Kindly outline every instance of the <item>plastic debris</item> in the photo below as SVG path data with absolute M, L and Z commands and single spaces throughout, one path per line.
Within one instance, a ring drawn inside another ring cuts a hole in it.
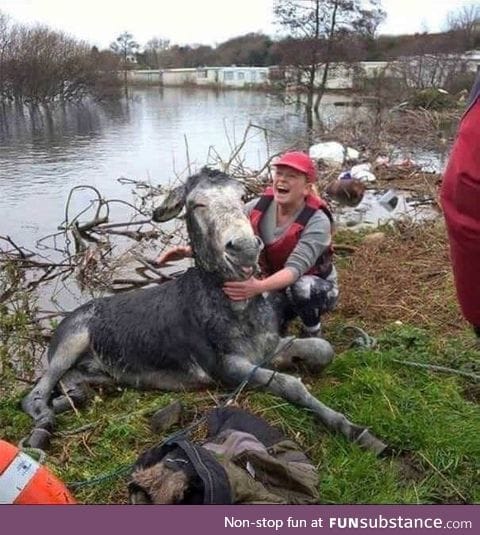
M 393 211 L 396 207 L 398 203 L 399 199 L 397 194 L 396 194 L 395 190 L 391 189 L 390 189 L 378 200 L 379 204 L 381 204 L 385 209 L 389 211 Z
M 391 164 L 390 158 L 386 156 L 378 156 L 375 161 L 375 165 L 389 167 Z
M 364 163 L 353 166 L 350 170 L 340 173 L 338 178 L 341 180 L 347 180 L 354 179 L 364 183 L 372 182 L 376 182 L 376 177 L 371 171 L 372 167 L 370 163 Z
M 358 159 L 360 155 L 359 151 L 353 148 L 349 147 L 347 147 L 346 150 L 346 159 L 349 160 L 358 160 Z
M 309 154 L 312 159 L 322 160 L 326 163 L 343 164 L 346 155 L 346 151 L 343 145 L 334 141 L 329 142 L 324 142 L 316 144 L 311 146 L 309 150 Z
M 362 182 L 376 182 L 376 176 L 372 172 L 372 167 L 370 163 L 363 163 L 354 166 L 351 168 L 350 173 L 352 178 L 360 180 Z

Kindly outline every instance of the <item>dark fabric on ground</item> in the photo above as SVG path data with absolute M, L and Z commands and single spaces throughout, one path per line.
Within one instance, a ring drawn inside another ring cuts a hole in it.
M 135 466 L 129 488 L 131 494 L 140 490 L 150 497 L 150 503 L 156 503 L 151 497 L 158 490 L 158 486 L 163 484 L 163 480 L 153 480 L 149 489 L 145 484 L 146 478 L 141 479 L 141 470 L 162 463 L 175 471 L 182 470 L 186 476 L 187 486 L 184 499 L 175 503 L 188 504 L 251 504 L 258 503 L 301 504 L 318 503 L 318 475 L 315 468 L 297 444 L 284 436 L 282 432 L 258 417 L 238 408 L 225 407 L 212 410 L 207 414 L 208 434 L 206 441 L 200 446 L 186 440 L 173 440 L 169 444 L 153 448 L 141 455 Z M 166 474 L 161 469 L 158 474 Z

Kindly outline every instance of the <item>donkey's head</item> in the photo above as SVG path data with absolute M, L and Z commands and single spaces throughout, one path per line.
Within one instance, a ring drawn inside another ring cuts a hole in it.
M 239 182 L 219 171 L 203 168 L 201 172 L 188 178 L 185 184 L 172 190 L 161 206 L 154 210 L 153 217 L 154 221 L 161 222 L 169 220 L 179 214 L 183 206 L 185 206 L 187 227 L 195 260 L 197 266 L 207 271 L 218 273 L 223 280 L 240 280 L 248 278 L 254 271 L 257 265 L 261 242 L 254 234 L 248 219 L 244 213 L 242 200 L 243 188 Z

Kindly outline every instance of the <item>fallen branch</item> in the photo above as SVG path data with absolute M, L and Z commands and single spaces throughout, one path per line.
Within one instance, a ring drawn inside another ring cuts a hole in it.
M 28 256 L 33 256 L 33 252 L 28 255 L 23 251 L 21 247 L 17 246 L 13 240 L 8 236 L 0 236 L 0 240 L 1 239 L 9 243 L 18 253 L 20 257 L 20 258 L 24 259 Z
M 103 234 L 118 235 L 127 237 L 132 239 L 136 241 L 140 241 L 144 239 L 154 239 L 159 238 L 160 232 L 154 229 L 145 231 L 136 230 L 138 231 L 130 231 L 126 230 L 120 231 L 102 228 L 98 228 L 94 231 L 99 234 Z
M 464 504 L 469 503 L 467 499 L 453 483 L 434 465 L 423 453 L 419 452 L 419 456 L 446 482 L 454 491 L 461 499 Z
M 119 292 L 124 291 L 130 289 L 142 287 L 153 283 L 160 284 L 170 279 L 167 277 L 161 276 L 163 277 L 148 279 L 138 279 L 120 278 L 112 280 L 112 285 L 125 286 L 122 288 L 112 288 L 112 292 Z
M 144 224 L 149 224 L 153 226 L 154 226 L 151 219 L 146 219 L 144 220 L 128 222 L 124 222 L 107 224 L 103 224 L 96 230 L 101 230 L 114 228 L 128 226 L 136 226 L 136 225 L 140 226 Z

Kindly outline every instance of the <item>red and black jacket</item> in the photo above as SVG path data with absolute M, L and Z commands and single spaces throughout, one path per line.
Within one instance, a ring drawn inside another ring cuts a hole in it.
M 265 246 L 260 256 L 260 266 L 263 274 L 270 275 L 280 270 L 284 267 L 287 260 L 299 241 L 302 233 L 309 220 L 317 210 L 321 210 L 326 214 L 330 221 L 331 226 L 333 227 L 333 218 L 326 202 L 322 199 L 313 195 L 307 195 L 304 207 L 285 233 L 276 240 L 270 244 Z M 267 188 L 249 215 L 252 226 L 256 235 L 260 237 L 260 223 L 274 197 L 273 188 Z M 331 272 L 333 267 L 332 262 L 333 250 L 330 244 L 317 260 L 315 264 L 307 273 L 319 276 L 326 279 Z
M 464 317 L 472 324 L 480 328 L 480 73 L 471 95 L 469 106 L 462 118 L 443 178 L 440 196 L 449 237 L 452 264 L 458 298 Z

